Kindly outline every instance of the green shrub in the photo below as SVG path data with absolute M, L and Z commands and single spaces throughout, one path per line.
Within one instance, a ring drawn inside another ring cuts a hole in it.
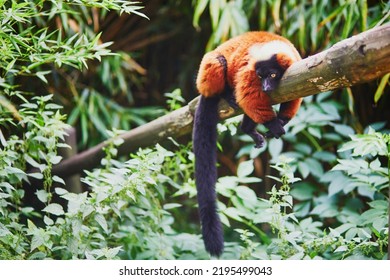
M 51 29 L 52 18 L 59 14 L 62 21 L 68 16 L 84 19 L 89 7 L 113 9 L 138 13 L 138 8 L 127 1 L 64 1 L 59 6 L 56 1 L 29 1 L 2 1 L 0 5 L 0 19 L 4 27 L 0 33 L 0 41 L 4 48 L 0 53 L 0 259 L 208 259 L 201 238 L 196 205 L 191 144 L 184 146 L 172 141 L 170 150 L 159 145 L 138 151 L 125 160 L 117 159 L 117 147 L 123 143 L 115 137 L 120 131 L 106 131 L 106 125 L 95 119 L 91 121 L 107 136 L 111 138 L 100 167 L 86 173 L 82 180 L 88 191 L 73 194 L 63 179 L 52 175 L 52 167 L 61 160 L 57 149 L 67 147 L 62 141 L 68 127 L 62 109 L 51 95 L 29 91 L 18 82 L 27 79 L 41 85 L 51 81 L 50 70 L 67 65 L 67 70 L 87 66 L 86 61 L 108 54 L 103 45 L 98 43 L 99 35 L 88 32 L 69 35 L 71 30 L 58 31 Z M 233 138 L 242 145 L 236 156 L 241 159 L 235 175 L 219 177 L 217 186 L 221 219 L 225 226 L 226 248 L 223 259 L 386 259 L 385 249 L 388 245 L 388 203 L 390 159 L 390 138 L 382 123 L 377 123 L 360 134 L 351 124 L 350 108 L 344 105 L 349 99 L 337 101 L 327 92 L 313 97 L 306 98 L 297 117 L 288 124 L 284 139 L 271 139 L 263 149 L 254 149 L 252 141 L 245 136 Z M 339 21 L 348 23 L 343 36 L 350 33 L 358 20 L 362 29 L 372 24 L 370 19 L 357 19 L 355 15 L 367 13 L 362 0 L 359 11 L 347 1 L 338 11 L 317 19 L 333 33 Z M 85 89 L 79 99 L 79 105 L 70 115 L 72 122 L 80 117 L 82 126 L 88 126 L 87 107 L 96 104 L 116 107 L 90 89 Z M 265 187 L 265 179 L 254 176 L 254 160 L 266 154 L 272 169 L 267 179 L 275 182 L 263 198 L 259 198 L 257 190 Z M 233 118 L 218 126 L 222 136 L 236 134 L 238 118 Z M 170 111 L 179 108 L 183 102 L 179 89 L 167 95 Z M 39 203 L 28 203 L 25 192 L 37 188 L 33 196 Z M 252 2 L 238 1 L 228 4 L 235 16 L 244 15 L 231 9 L 234 5 Z M 354 13 L 350 15 L 343 13 L 344 9 L 352 9 Z M 105 63 L 117 65 L 118 61 L 114 59 Z M 142 116 L 145 112 L 141 110 L 134 115 Z M 296 28 L 294 35 L 303 34 Z M 89 98 L 97 103 L 84 102 Z M 203 12 L 198 8 L 198 16 Z M 378 14 L 377 7 L 372 12 Z

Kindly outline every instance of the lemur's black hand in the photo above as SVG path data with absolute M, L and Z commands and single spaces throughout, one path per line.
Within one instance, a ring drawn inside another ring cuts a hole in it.
M 278 139 L 281 135 L 285 134 L 285 131 L 283 127 L 284 126 L 288 123 L 289 120 L 284 118 L 277 117 L 272 120 L 263 124 L 270 130 L 265 134 L 266 138 L 276 138 Z

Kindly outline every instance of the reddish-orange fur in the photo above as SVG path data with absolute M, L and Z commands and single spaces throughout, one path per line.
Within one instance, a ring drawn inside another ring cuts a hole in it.
M 273 111 L 268 93 L 262 92 L 262 88 L 268 92 L 276 88 L 285 70 L 294 62 L 301 58 L 292 44 L 285 38 L 265 32 L 249 32 L 228 41 L 205 55 L 202 60 L 197 78 L 197 88 L 201 95 L 195 114 L 194 121 L 193 143 L 195 159 L 195 178 L 198 195 L 199 214 L 202 226 L 202 234 L 206 250 L 213 256 L 220 256 L 223 251 L 223 228 L 217 210 L 215 185 L 217 180 L 217 144 L 218 104 L 220 97 L 224 98 L 234 107 L 237 103 L 245 112 L 241 126 L 242 131 L 251 136 L 257 148 L 262 147 L 265 142 L 264 137 L 256 131 L 257 123 L 262 123 L 268 129 L 266 137 L 279 137 L 285 133 L 283 126 L 295 115 L 301 103 L 300 99 L 281 104 L 278 116 Z
M 198 90 L 202 95 L 206 97 L 210 97 L 220 93 L 224 90 L 225 84 L 225 76 L 223 67 L 220 63 L 217 58 L 219 54 L 216 52 L 208 52 L 203 58 L 200 67 L 201 71 L 199 71 L 197 78 L 197 86 Z
M 294 56 L 282 53 L 277 53 L 277 60 L 280 66 L 286 69 L 294 62 L 301 59 L 299 54 L 291 43 L 283 37 L 271 33 L 259 31 L 249 32 L 229 40 L 204 56 L 200 66 L 196 83 L 199 93 L 206 97 L 214 96 L 223 92 L 226 83 L 234 90 L 237 103 L 250 118 L 257 123 L 264 123 L 269 121 L 276 117 L 271 105 L 268 95 L 261 90 L 261 80 L 257 77 L 254 66 L 257 61 L 249 54 L 249 49 L 256 44 L 263 44 L 275 41 L 281 41 L 289 45 Z M 296 115 L 301 103 L 301 98 L 293 101 L 287 102 L 281 105 L 279 115 L 290 119 Z M 227 64 L 227 74 L 225 80 L 225 75 L 224 68 L 217 58 L 219 56 L 225 57 Z

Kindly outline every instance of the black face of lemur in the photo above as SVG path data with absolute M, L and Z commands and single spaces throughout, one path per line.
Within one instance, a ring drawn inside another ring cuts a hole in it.
M 286 70 L 282 68 L 277 61 L 276 55 L 274 55 L 268 60 L 264 61 L 260 61 L 255 64 L 255 68 L 256 74 L 261 80 L 262 84 L 262 88 L 263 92 L 269 92 L 275 89 L 277 86 L 285 71 Z

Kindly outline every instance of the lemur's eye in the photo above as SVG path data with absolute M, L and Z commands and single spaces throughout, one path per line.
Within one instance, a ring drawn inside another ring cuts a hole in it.
M 272 78 L 276 78 L 276 73 L 271 73 L 270 76 Z

